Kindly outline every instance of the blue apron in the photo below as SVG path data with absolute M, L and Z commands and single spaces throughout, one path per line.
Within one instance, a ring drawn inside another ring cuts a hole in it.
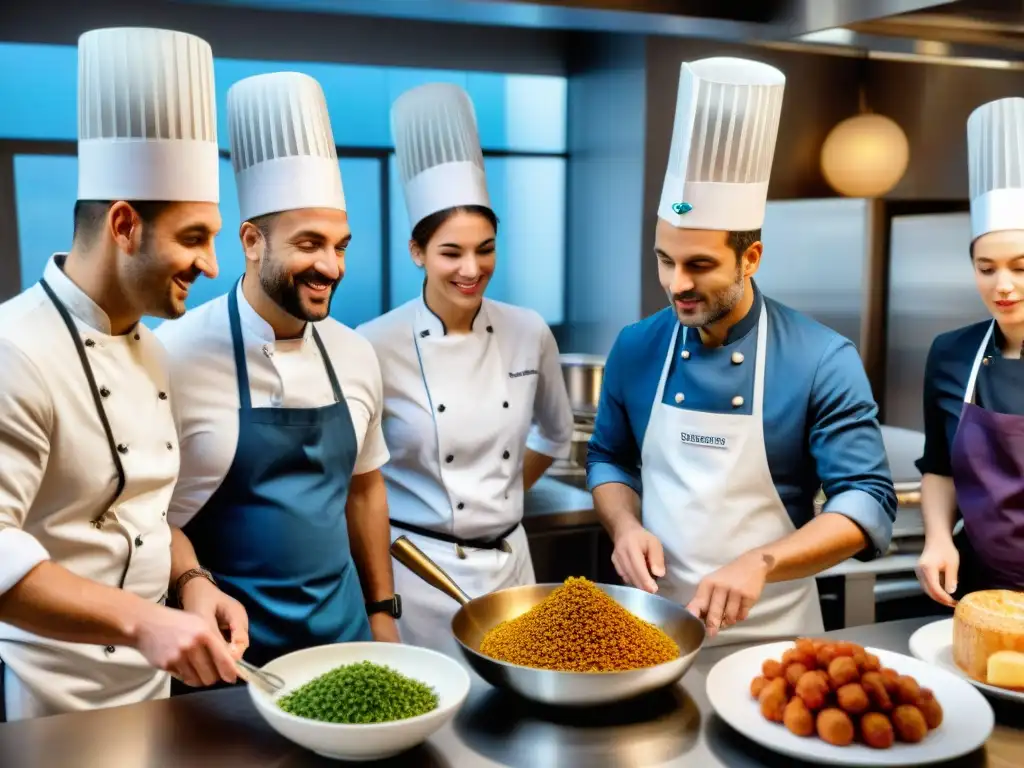
M 183 530 L 193 544 L 200 563 L 211 571 L 221 589 L 241 602 L 248 613 L 250 645 L 245 658 L 258 666 L 290 652 L 322 644 L 372 639 L 359 578 L 351 556 L 345 510 L 349 487 L 357 455 L 357 440 L 351 417 L 332 365 L 316 329 L 311 330 L 332 386 L 335 403 L 319 408 L 253 408 L 235 289 L 229 293 L 229 313 L 240 405 L 238 441 L 233 462 L 221 486 Z

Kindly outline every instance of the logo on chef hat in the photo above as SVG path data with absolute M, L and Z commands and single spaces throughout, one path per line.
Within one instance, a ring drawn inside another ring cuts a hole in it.
M 685 214 L 689 212 L 693 209 L 692 205 L 686 202 L 677 202 L 672 205 L 672 209 L 677 215 L 681 215 Z

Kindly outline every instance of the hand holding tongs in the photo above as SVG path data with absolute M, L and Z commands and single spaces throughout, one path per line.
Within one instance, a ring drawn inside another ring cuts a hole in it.
M 250 684 L 255 682 L 272 695 L 279 693 L 285 686 L 285 681 L 276 674 L 264 671 L 243 660 L 239 659 L 236 663 L 240 678 L 244 681 Z

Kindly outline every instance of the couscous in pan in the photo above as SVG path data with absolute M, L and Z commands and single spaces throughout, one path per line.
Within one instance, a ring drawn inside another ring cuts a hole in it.
M 509 663 L 481 653 L 481 644 L 491 631 L 528 613 L 564 584 L 541 584 L 503 589 L 471 600 L 449 576 L 403 535 L 392 544 L 391 553 L 396 559 L 429 584 L 456 600 L 461 606 L 452 619 L 452 632 L 467 663 L 481 677 L 496 688 L 512 691 L 527 699 L 555 706 L 589 706 L 623 701 L 675 683 L 686 673 L 702 646 L 705 636 L 704 624 L 682 606 L 665 598 L 633 588 L 600 584 L 595 586 L 638 620 L 660 630 L 678 646 L 678 655 L 662 663 L 626 669 L 609 667 L 609 671 L 567 671 L 537 666 Z

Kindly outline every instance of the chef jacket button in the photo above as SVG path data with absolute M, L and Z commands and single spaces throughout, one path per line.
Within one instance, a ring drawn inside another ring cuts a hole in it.
M 683 393 L 676 393 L 674 397 L 674 399 L 676 403 L 680 403 L 684 401 L 685 397 Z
M 104 649 L 106 654 L 113 654 L 115 651 L 115 647 L 111 645 L 109 645 Z
M 169 451 L 173 450 L 173 444 L 169 441 L 167 442 L 166 443 L 166 449 Z
M 743 405 L 744 401 L 743 397 L 739 396 L 735 396 L 732 400 L 733 407 L 739 407 Z
M 990 363 L 991 358 L 989 356 L 985 356 L 982 361 L 983 365 L 989 365 Z
M 424 330 L 420 332 L 420 337 L 423 338 L 429 336 L 430 332 L 429 330 Z
M 690 351 L 684 349 L 681 354 L 682 359 L 689 359 L 690 357 Z
M 503 408 L 507 408 L 506 409 L 510 406 L 509 405 L 508 401 L 504 401 L 503 404 Z
M 136 547 L 141 547 L 144 543 L 142 538 L 141 535 L 137 535 L 134 542 Z
M 93 339 L 86 339 L 83 344 L 87 347 L 94 347 L 96 343 Z
M 161 400 L 167 400 L 168 396 L 166 392 L 162 391 L 161 390 L 158 394 L 158 398 Z
M 446 408 L 444 404 L 439 404 L 438 409 L 438 411 L 443 413 L 444 412 Z
M 134 333 L 134 340 L 138 341 L 139 339 L 140 341 L 140 336 L 137 332 L 135 335 Z
M 446 463 L 450 463 L 454 460 L 454 456 L 449 454 L 448 456 L 447 454 L 446 459 L 445 458 Z
M 122 443 L 117 445 L 117 451 L 122 454 L 127 454 L 128 452 L 128 446 Z
M 510 452 L 507 450 L 505 450 L 502 455 L 503 460 L 504 459 L 509 459 L 510 457 Z
M 464 509 L 464 505 L 465 506 L 463 502 L 460 502 L 456 505 L 458 510 L 460 510 Z
M 490 324 L 486 327 L 486 331 L 489 333 L 493 333 L 493 328 Z
M 105 386 L 102 386 L 99 391 L 101 396 L 105 398 L 109 396 L 111 394 L 109 389 Z
M 741 364 L 744 360 L 744 355 L 740 352 L 734 352 L 731 357 L 732 364 Z

